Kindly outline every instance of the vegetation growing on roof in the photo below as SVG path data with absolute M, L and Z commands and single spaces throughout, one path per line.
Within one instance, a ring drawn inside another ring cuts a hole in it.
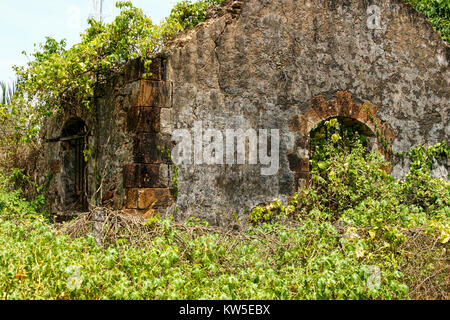
M 70 48 L 66 48 L 66 40 L 58 41 L 47 36 L 46 42 L 39 45 L 39 49 L 29 56 L 30 60 L 26 66 L 14 66 L 18 77 L 18 91 L 13 104 L 21 106 L 23 117 L 30 120 L 22 124 L 28 132 L 35 133 L 41 122 L 42 118 L 51 115 L 62 106 L 71 107 L 82 105 L 89 109 L 92 105 L 97 87 L 111 80 L 114 75 L 122 71 L 126 62 L 135 58 L 142 58 L 147 68 L 151 63 L 151 57 L 162 49 L 165 42 L 173 37 L 177 32 L 196 25 L 206 19 L 206 9 L 210 5 L 219 3 L 223 0 L 201 0 L 196 2 L 182 1 L 173 8 L 169 17 L 159 25 L 153 23 L 151 19 L 129 1 L 119 1 L 116 6 L 120 9 L 120 14 L 109 24 L 90 19 L 88 28 L 81 36 L 81 41 Z
M 432 23 L 434 28 L 439 32 L 441 36 L 445 41 L 450 42 L 450 1 L 446 0 L 403 0 L 403 1 L 412 5 L 414 9 L 423 13 Z

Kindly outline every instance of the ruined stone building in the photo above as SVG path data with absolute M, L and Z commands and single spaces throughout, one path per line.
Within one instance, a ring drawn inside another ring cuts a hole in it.
M 285 200 L 307 181 L 309 175 L 310 133 L 321 121 L 338 116 L 361 124 L 375 137 L 377 129 L 389 140 L 394 152 L 403 152 L 421 144 L 434 144 L 449 138 L 450 49 L 424 16 L 398 0 L 249 0 L 232 2 L 216 10 L 211 10 L 207 21 L 178 35 L 153 61 L 151 79 L 142 79 L 143 67 L 139 61 L 131 61 L 115 82 L 98 93 L 94 109 L 62 111 L 47 121 L 41 137 L 46 141 L 39 165 L 43 173 L 51 172 L 53 176 L 48 194 L 48 207 L 53 213 L 85 211 L 94 194 L 105 206 L 145 215 L 169 210 L 179 219 L 195 215 L 218 225 L 229 224 L 235 215 L 276 198 Z M 193 132 L 198 123 L 205 130 L 213 128 L 224 133 L 229 129 L 278 129 L 280 134 L 279 155 L 279 169 L 274 175 L 261 175 L 264 164 L 209 165 L 196 163 L 179 167 L 178 173 L 166 151 L 173 148 L 172 133 L 179 128 Z M 401 179 L 408 171 L 408 162 L 397 160 L 392 167 L 392 175 Z M 447 176 L 447 163 L 436 170 L 442 176 Z

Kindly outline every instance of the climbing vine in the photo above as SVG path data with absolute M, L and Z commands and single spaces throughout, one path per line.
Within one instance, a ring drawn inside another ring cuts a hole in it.
M 224 0 L 200 0 L 193 3 L 186 1 L 179 2 L 171 12 L 170 16 L 158 25 L 153 23 L 151 19 L 129 1 L 120 1 L 115 5 L 120 9 L 120 13 L 109 25 L 99 21 L 89 20 L 89 26 L 85 32 L 81 34 L 81 41 L 70 48 L 66 48 L 66 40 L 59 41 L 47 36 L 45 43 L 39 45 L 38 50 L 30 55 L 24 52 L 30 60 L 26 66 L 14 66 L 18 78 L 17 89 L 13 105 L 20 106 L 22 121 L 18 121 L 28 134 L 29 138 L 35 136 L 39 129 L 42 119 L 58 111 L 61 107 L 72 108 L 80 106 L 90 109 L 95 99 L 95 92 L 99 86 L 108 82 L 118 73 L 122 72 L 125 64 L 131 59 L 140 58 L 144 61 L 146 72 L 143 77 L 149 76 L 149 68 L 152 56 L 161 51 L 166 41 L 170 40 L 177 32 L 196 25 L 206 19 L 206 10 L 209 5 L 219 3 Z
M 171 163 L 171 165 L 173 169 L 173 176 L 171 177 L 172 185 L 171 192 L 175 199 L 179 198 L 178 197 L 178 193 L 179 181 L 178 182 L 179 174 L 179 169 L 177 165 L 173 162 L 173 158 L 171 149 L 165 149 L 162 147 L 158 145 L 157 148 L 161 153 L 163 157 L 163 158 L 167 158 Z
M 431 170 L 435 160 L 443 156 L 447 157 L 450 151 L 450 147 L 446 140 L 442 142 L 428 147 L 426 147 L 423 145 L 412 149 L 408 152 L 403 153 L 399 153 L 398 156 L 403 157 L 408 157 L 410 160 L 410 167 L 412 171 L 423 170 L 428 172 Z

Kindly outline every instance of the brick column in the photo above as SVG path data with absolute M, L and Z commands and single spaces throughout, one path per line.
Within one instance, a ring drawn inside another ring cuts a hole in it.
M 171 148 L 170 136 L 161 134 L 161 109 L 172 107 L 172 83 L 168 81 L 163 81 L 163 62 L 161 58 L 154 59 L 150 68 L 152 73 L 151 77 L 143 80 L 143 63 L 139 60 L 135 60 L 129 63 L 125 70 L 125 82 L 136 82 L 135 89 L 131 95 L 131 106 L 127 115 L 127 130 L 135 135 L 133 147 L 133 162 L 123 168 L 123 181 L 126 192 L 125 211 L 143 215 L 147 217 L 163 211 L 175 202 L 170 190 L 171 182 L 172 162 L 165 151 Z

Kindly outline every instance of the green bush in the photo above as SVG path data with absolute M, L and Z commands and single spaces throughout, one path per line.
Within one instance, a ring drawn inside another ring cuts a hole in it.
M 385 172 L 389 165 L 378 151 L 369 152 L 364 145 L 366 140 L 358 126 L 344 128 L 340 119 L 330 119 L 319 126 L 312 134 L 312 166 L 310 187 L 301 191 L 285 206 L 278 200 L 264 207 L 258 207 L 252 210 L 249 221 L 257 225 L 266 223 L 288 223 L 289 219 L 307 223 L 312 221 L 319 227 L 329 226 L 329 235 L 334 233 L 340 247 L 325 247 L 332 256 L 341 250 L 345 252 L 344 257 L 352 251 L 357 259 L 352 262 L 359 266 L 378 266 L 383 271 L 383 279 L 391 277 L 398 289 L 392 297 L 401 297 L 400 292 L 408 292 L 409 297 L 423 299 L 448 298 L 447 277 L 449 269 L 448 262 L 448 244 L 450 240 L 450 183 L 442 179 L 434 179 L 429 176 L 433 157 L 448 155 L 448 146 L 445 142 L 428 148 L 420 147 L 414 149 L 406 155 L 411 158 L 411 170 L 404 181 L 398 181 Z M 328 256 L 323 252 L 322 259 Z
M 206 20 L 206 9 L 210 6 L 220 4 L 225 0 L 200 0 L 193 2 L 188 0 L 184 0 L 175 4 L 175 5 L 165 23 L 172 25 L 180 25 L 180 30 L 184 30 L 193 27 Z
M 56 235 L 52 227 L 38 219 L 17 221 L 0 218 L 1 243 L 0 252 L 0 294 L 3 299 L 334 299 L 407 298 L 407 288 L 401 281 L 401 275 L 390 266 L 382 270 L 383 280 L 374 290 L 366 288 L 370 273 L 367 265 L 359 263 L 352 243 L 340 242 L 337 238 L 333 226 L 329 223 L 307 220 L 297 228 L 288 228 L 281 225 L 267 225 L 252 230 L 245 234 L 228 236 L 218 233 L 195 233 L 191 239 L 189 233 L 172 226 L 168 220 L 161 221 L 162 235 L 158 236 L 143 250 L 125 244 L 108 247 L 103 251 L 95 245 L 95 240 L 90 237 L 72 240 L 66 236 Z
M 209 5 L 222 3 L 222 0 L 200 0 L 195 2 L 183 1 L 176 4 L 168 18 L 159 25 L 153 24 L 152 20 L 144 14 L 142 10 L 133 6 L 130 1 L 118 1 L 116 5 L 120 11 L 119 15 L 109 24 L 89 19 L 89 26 L 81 35 L 81 41 L 70 48 L 66 48 L 66 40 L 58 41 L 50 37 L 46 37 L 46 42 L 39 45 L 39 49 L 32 53 L 26 66 L 14 66 L 18 78 L 16 95 L 13 102 L 13 112 L 19 117 L 17 124 L 26 141 L 33 140 L 39 130 L 42 120 L 56 112 L 62 107 L 71 108 L 82 105 L 88 109 L 92 106 L 96 90 L 101 86 L 112 81 L 116 75 L 121 73 L 129 60 L 138 58 L 142 59 L 148 73 L 152 57 L 161 50 L 165 43 L 180 31 L 194 26 L 206 19 L 206 10 Z
M 433 23 L 433 27 L 438 31 L 439 31 L 442 37 L 445 41 L 450 42 L 450 2 L 447 0 L 404 0 L 404 2 L 411 3 L 414 9 L 421 12 Z
M 250 216 L 256 225 L 240 231 L 230 232 L 209 227 L 206 223 L 194 219 L 182 224 L 175 224 L 169 219 L 161 220 L 157 218 L 140 222 L 145 233 L 138 246 L 130 235 L 117 230 L 118 240 L 101 248 L 97 247 L 95 239 L 88 235 L 72 238 L 44 220 L 36 207 L 22 199 L 20 192 L 8 192 L 4 182 L 0 194 L 0 297 L 4 299 L 400 299 L 417 298 L 436 299 L 449 298 L 445 280 L 448 275 L 447 253 L 450 234 L 449 182 L 436 180 L 426 186 L 437 195 L 432 208 L 406 202 L 402 184 L 386 177 L 379 166 L 385 164 L 376 156 L 368 154 L 365 159 L 360 155 L 361 149 L 357 146 L 347 155 L 331 156 L 329 166 L 337 170 L 334 161 L 352 161 L 366 181 L 377 186 L 363 186 L 363 191 L 354 190 L 354 183 L 346 175 L 355 178 L 349 167 L 330 180 L 334 187 L 343 191 L 353 205 L 349 206 L 343 202 L 333 205 L 319 183 L 301 196 L 294 196 L 286 207 L 278 200 Z M 79 227 L 80 219 L 68 225 Z M 355 191 L 358 195 L 353 198 L 349 190 Z M 382 178 L 373 178 L 372 174 L 381 174 Z M 337 192 L 327 189 L 338 197 Z
M 312 150 L 311 165 L 311 188 L 302 191 L 300 205 L 300 212 L 304 214 L 314 209 L 329 213 L 330 217 L 337 218 L 347 209 L 356 207 L 362 201 L 368 198 L 379 199 L 386 196 L 398 197 L 399 184 L 385 170 L 389 165 L 379 152 L 368 152 L 367 145 L 367 138 L 362 132 L 362 128 L 357 125 L 347 128 L 340 119 L 335 118 L 327 121 L 320 125 L 311 135 L 311 146 Z

